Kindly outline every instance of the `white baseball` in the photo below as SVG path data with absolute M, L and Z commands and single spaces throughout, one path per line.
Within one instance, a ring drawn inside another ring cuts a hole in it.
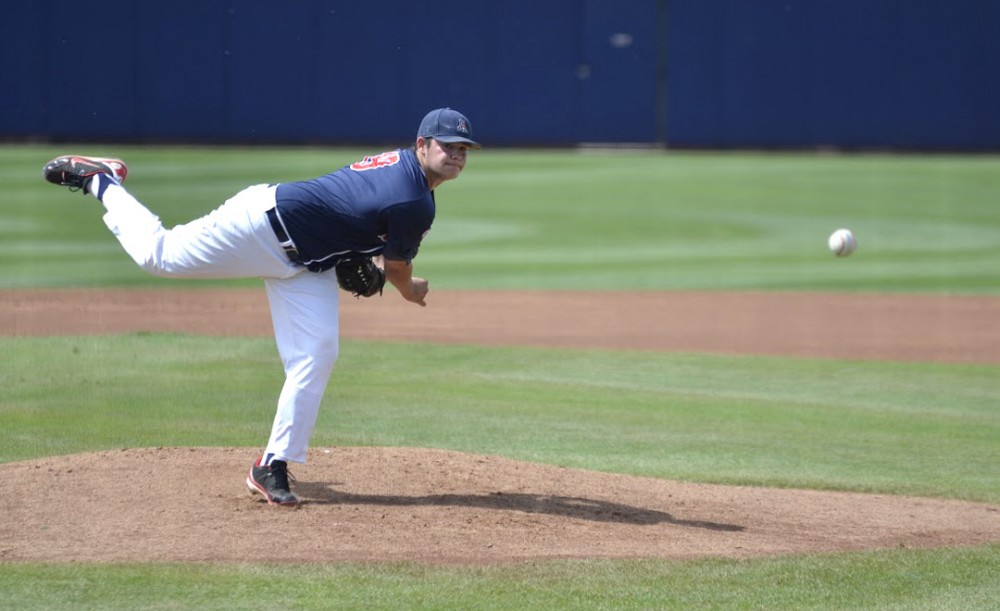
M 848 229 L 841 229 L 834 231 L 828 239 L 828 246 L 831 252 L 839 257 L 846 257 L 852 254 L 857 247 L 857 242 L 852 232 Z

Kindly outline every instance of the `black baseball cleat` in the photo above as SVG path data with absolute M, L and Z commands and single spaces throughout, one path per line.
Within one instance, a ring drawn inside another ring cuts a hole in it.
M 258 459 L 247 476 L 246 485 L 252 493 L 263 495 L 270 505 L 295 506 L 299 504 L 300 500 L 289 488 L 289 479 L 290 475 L 287 470 L 287 462 L 275 460 L 268 466 L 261 466 L 261 459 Z
M 106 174 L 114 178 L 119 184 L 125 181 L 128 171 L 124 162 L 120 159 L 78 156 L 62 156 L 54 159 L 45 164 L 43 171 L 44 176 L 47 181 L 55 184 L 69 187 L 73 192 L 82 189 L 87 194 L 89 182 L 97 174 Z

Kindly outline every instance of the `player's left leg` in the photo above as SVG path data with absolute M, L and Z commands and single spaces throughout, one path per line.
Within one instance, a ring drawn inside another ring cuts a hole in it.
M 306 454 L 320 405 L 339 353 L 339 288 L 331 270 L 323 273 L 305 273 L 292 278 L 265 280 L 277 345 L 284 367 L 286 378 L 280 395 L 271 433 L 265 452 L 265 464 L 272 459 L 302 463 L 306 461 Z
M 287 462 L 304 463 L 324 392 L 337 359 L 339 347 L 339 288 L 330 270 L 321 274 L 306 273 L 287 279 L 265 279 L 277 345 L 285 369 L 286 379 L 280 394 L 269 440 L 264 453 L 250 469 L 245 483 L 252 492 L 262 494 L 271 505 L 295 506 L 300 500 L 290 489 Z

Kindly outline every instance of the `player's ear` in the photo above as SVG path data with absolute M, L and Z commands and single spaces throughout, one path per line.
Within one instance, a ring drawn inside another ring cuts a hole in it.
M 418 136 L 413 145 L 413 150 L 416 155 L 421 159 L 426 155 L 426 147 L 430 140 L 421 136 Z

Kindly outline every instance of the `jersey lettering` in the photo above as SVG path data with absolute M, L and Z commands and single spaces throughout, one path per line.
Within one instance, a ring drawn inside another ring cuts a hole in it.
M 400 161 L 400 155 L 399 151 L 392 151 L 390 152 L 385 152 L 375 156 L 366 156 L 361 160 L 350 165 L 350 168 L 355 171 L 365 171 L 394 165 Z

